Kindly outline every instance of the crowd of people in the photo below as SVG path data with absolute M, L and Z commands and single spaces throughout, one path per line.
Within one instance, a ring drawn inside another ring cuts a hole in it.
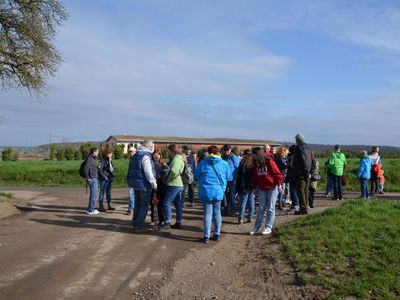
M 168 145 L 169 159 L 168 165 L 163 159 L 161 149 L 156 149 L 153 141 L 145 141 L 137 148 L 129 147 L 130 159 L 127 180 L 129 191 L 129 202 L 127 214 L 132 216 L 132 225 L 134 233 L 142 233 L 145 229 L 145 221 L 150 206 L 151 226 L 158 225 L 160 230 L 181 229 L 183 220 L 183 209 L 186 192 L 189 206 L 195 207 L 195 185 L 198 184 L 198 196 L 203 206 L 203 241 L 207 244 L 211 238 L 216 241 L 220 239 L 222 215 L 239 218 L 237 224 L 252 223 L 251 236 L 260 233 L 264 235 L 271 234 L 274 223 L 276 209 L 283 210 L 290 203 L 289 211 L 299 215 L 308 214 L 309 210 L 314 207 L 314 200 L 317 183 L 320 178 L 318 162 L 311 148 L 305 143 L 304 135 L 300 133 L 295 136 L 295 144 L 291 146 L 283 145 L 278 148 L 267 145 L 244 150 L 240 156 L 233 153 L 231 145 L 225 145 L 220 149 L 215 145 L 208 147 L 198 159 L 192 152 L 190 146 L 184 146 L 182 150 L 175 144 Z M 106 150 L 97 167 L 96 160 L 99 152 L 98 148 L 92 148 L 84 164 L 83 175 L 86 179 L 90 189 L 89 204 L 86 212 L 90 215 L 114 209 L 111 195 L 114 178 L 114 169 L 111 150 Z M 384 178 L 378 147 L 373 147 L 371 155 L 364 151 L 360 152 L 360 163 L 357 174 L 360 184 L 361 198 L 369 198 L 370 193 L 383 193 Z M 336 145 L 334 150 L 324 165 L 327 176 L 326 189 L 326 197 L 332 196 L 336 200 L 343 200 L 344 171 L 347 165 L 346 157 L 341 151 L 340 145 Z M 172 225 L 172 205 L 175 209 L 175 220 Z M 98 194 L 99 210 L 94 209 Z M 371 181 L 371 192 L 368 192 L 368 181 Z M 258 199 L 258 208 L 256 214 L 256 199 Z M 211 236 L 212 222 L 215 227 Z M 106 196 L 107 208 L 103 205 Z M 98 180 L 100 181 L 100 189 L 98 193 Z

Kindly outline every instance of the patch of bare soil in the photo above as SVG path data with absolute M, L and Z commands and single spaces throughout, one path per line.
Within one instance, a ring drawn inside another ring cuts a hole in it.
M 5 199 L 2 199 L 0 196 L 0 219 L 8 217 L 14 215 L 19 214 L 20 212 L 15 206 L 14 204 L 10 202 Z
M 173 270 L 173 274 L 167 284 L 160 289 L 160 299 L 301 299 L 323 299 L 326 292 L 318 290 L 318 287 L 300 285 L 296 279 L 296 273 L 292 266 L 282 257 L 282 252 L 272 236 L 249 236 L 252 224 L 237 225 L 232 222 L 223 224 L 223 234 L 220 242 L 211 242 L 206 247 L 192 251 L 183 259 L 177 262 Z M 296 216 L 280 212 L 275 218 L 275 227 L 293 220 Z M 313 212 L 319 212 L 330 206 L 339 204 L 332 201 L 322 200 L 324 204 L 313 210 Z

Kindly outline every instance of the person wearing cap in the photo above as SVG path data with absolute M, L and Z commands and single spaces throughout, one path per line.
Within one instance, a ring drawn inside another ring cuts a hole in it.
M 360 198 L 367 199 L 369 198 L 368 187 L 368 180 L 369 180 L 371 176 L 371 172 L 372 162 L 366 150 L 360 152 L 360 159 L 359 166 L 357 172 L 357 177 L 360 183 L 360 187 L 361 193 Z
M 135 195 L 133 187 L 129 187 L 128 185 L 129 198 L 129 202 L 128 209 L 126 213 L 128 215 L 132 215 L 134 207 Z M 131 158 L 135 155 L 137 151 L 135 147 L 131 146 L 128 150 L 130 157 Z
M 218 241 L 220 237 L 222 220 L 221 215 L 221 204 L 228 181 L 232 181 L 232 172 L 227 162 L 221 159 L 219 155 L 219 150 L 217 146 L 209 146 L 208 151 L 209 155 L 204 160 L 200 161 L 195 170 L 194 176 L 196 181 L 198 181 L 199 185 L 198 189 L 199 197 L 202 202 L 204 213 L 203 221 L 204 227 L 204 233 L 203 242 L 208 244 L 211 234 L 211 223 L 214 222 L 214 229 L 213 240 Z
M 230 178 L 233 178 L 227 182 L 227 188 L 225 193 L 227 201 L 227 205 L 224 209 L 225 214 L 231 216 L 236 216 L 236 197 L 235 199 L 236 193 L 236 182 L 237 172 L 239 167 L 240 161 L 238 157 L 234 154 L 232 152 L 231 146 L 227 144 L 223 146 L 223 150 L 222 159 L 227 162 L 231 172 Z
M 331 153 L 331 154 L 328 161 L 327 168 L 332 175 L 333 181 L 334 192 L 334 196 L 333 199 L 336 200 L 343 200 L 342 187 L 342 177 L 344 172 L 344 168 L 345 168 L 347 164 L 345 156 L 341 151 L 341 149 L 340 145 L 335 145 L 334 150 L 335 148 L 335 151 Z
M 292 164 L 292 175 L 294 179 L 298 198 L 299 199 L 300 209 L 294 213 L 299 215 L 308 213 L 308 201 L 309 183 L 311 176 L 314 172 L 313 167 L 313 163 L 314 157 L 311 149 L 304 141 L 304 134 L 298 133 L 295 137 L 296 145 L 294 148 L 291 164 Z
M 194 172 L 197 164 L 194 155 L 192 154 L 192 150 L 190 146 L 186 144 L 183 148 L 186 157 L 187 163 L 191 167 L 192 171 L 193 172 Z M 182 205 L 184 204 L 185 198 L 185 194 L 186 188 L 188 191 L 188 199 L 192 207 L 194 207 L 194 189 L 195 183 L 194 181 L 190 184 L 184 185 L 184 189 L 182 193 Z
M 135 200 L 133 217 L 132 222 L 134 233 L 140 233 L 144 230 L 145 221 L 150 203 L 151 194 L 152 190 L 157 190 L 157 185 L 156 180 L 154 163 L 152 159 L 152 154 L 154 151 L 154 143 L 151 141 L 144 141 L 138 149 L 136 154 L 131 157 L 127 178 L 128 185 L 134 189 L 135 195 Z

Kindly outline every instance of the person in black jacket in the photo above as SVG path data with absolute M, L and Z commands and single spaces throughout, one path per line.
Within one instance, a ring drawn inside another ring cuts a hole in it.
M 100 163 L 99 168 L 100 187 L 99 200 L 98 198 L 99 204 L 99 212 L 104 212 L 108 211 L 104 207 L 103 203 L 104 195 L 106 193 L 107 205 L 107 209 L 110 210 L 115 210 L 115 208 L 111 206 L 111 193 L 112 187 L 114 180 L 114 167 L 112 161 L 112 149 L 106 149 L 103 154 L 103 156 Z
M 308 214 L 308 197 L 309 181 L 314 171 L 312 168 L 313 166 L 313 156 L 311 148 L 304 142 L 304 135 L 300 133 L 295 136 L 296 142 L 296 146 L 292 162 L 292 173 L 295 180 L 296 189 L 300 204 L 300 210 L 295 212 L 295 214 Z
M 249 223 L 251 223 L 254 215 L 255 205 L 255 196 L 253 193 L 253 178 L 254 160 L 254 156 L 250 150 L 246 149 L 243 154 L 243 158 L 240 163 L 238 170 L 236 184 L 236 189 L 237 193 L 241 196 L 241 208 L 240 213 L 238 219 L 238 224 L 243 224 L 244 217 L 246 208 L 247 202 L 249 202 L 249 213 L 247 221 Z
M 91 215 L 94 214 L 99 214 L 98 210 L 95 210 L 94 207 L 97 195 L 98 185 L 98 171 L 96 163 L 96 159 L 98 155 L 98 149 L 94 147 L 90 149 L 90 153 L 87 158 L 85 163 L 83 172 L 90 188 L 89 203 L 86 213 Z

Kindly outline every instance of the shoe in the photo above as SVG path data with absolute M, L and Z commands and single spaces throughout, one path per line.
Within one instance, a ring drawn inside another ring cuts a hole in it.
M 156 226 L 157 224 L 157 222 L 152 222 L 148 225 L 151 226 Z
M 314 205 L 311 205 L 308 207 L 313 208 L 314 208 Z
M 384 194 L 384 192 L 383 191 L 379 191 L 378 194 Z
M 101 212 L 105 212 L 108 210 L 103 207 L 101 207 L 101 209 L 100 207 L 98 211 Z
M 243 224 L 243 219 L 239 218 L 238 219 L 238 224 L 241 225 Z
M 246 222 L 247 223 L 252 223 L 253 222 L 252 218 L 248 218 Z
M 342 201 L 344 200 L 344 198 L 340 198 L 337 200 Z
M 252 236 L 257 234 L 259 231 L 259 229 L 257 229 L 252 231 L 251 230 L 250 235 L 252 235 Z
M 99 211 L 98 210 L 95 210 L 91 211 L 86 211 L 86 213 L 90 215 L 94 215 L 99 214 Z
M 171 228 L 170 223 L 164 223 L 161 227 L 160 229 L 163 230 L 170 230 Z
M 111 210 L 115 210 L 115 208 L 111 206 L 107 206 L 109 207 L 106 209 Z
M 281 203 L 278 203 L 277 206 L 278 211 L 279 210 L 283 210 L 283 207 Z
M 297 215 L 305 215 L 309 213 L 307 211 L 297 210 L 299 211 L 295 211 L 294 214 Z
M 216 234 L 213 235 L 213 240 L 217 242 L 220 240 L 220 235 Z
M 272 233 L 272 230 L 268 227 L 267 227 L 262 231 L 262 235 L 267 235 Z
M 325 194 L 325 198 L 329 198 L 331 195 L 332 194 L 329 193 Z
M 133 233 L 137 234 L 141 234 L 144 233 L 144 229 L 133 229 Z
M 205 237 L 202 239 L 203 243 L 208 244 L 209 244 L 209 238 Z
M 171 228 L 176 229 L 181 229 L 182 227 L 181 223 L 180 222 L 176 222 L 175 224 L 171 226 Z
M 133 211 L 129 209 L 128 209 L 126 213 L 128 215 L 132 215 Z

